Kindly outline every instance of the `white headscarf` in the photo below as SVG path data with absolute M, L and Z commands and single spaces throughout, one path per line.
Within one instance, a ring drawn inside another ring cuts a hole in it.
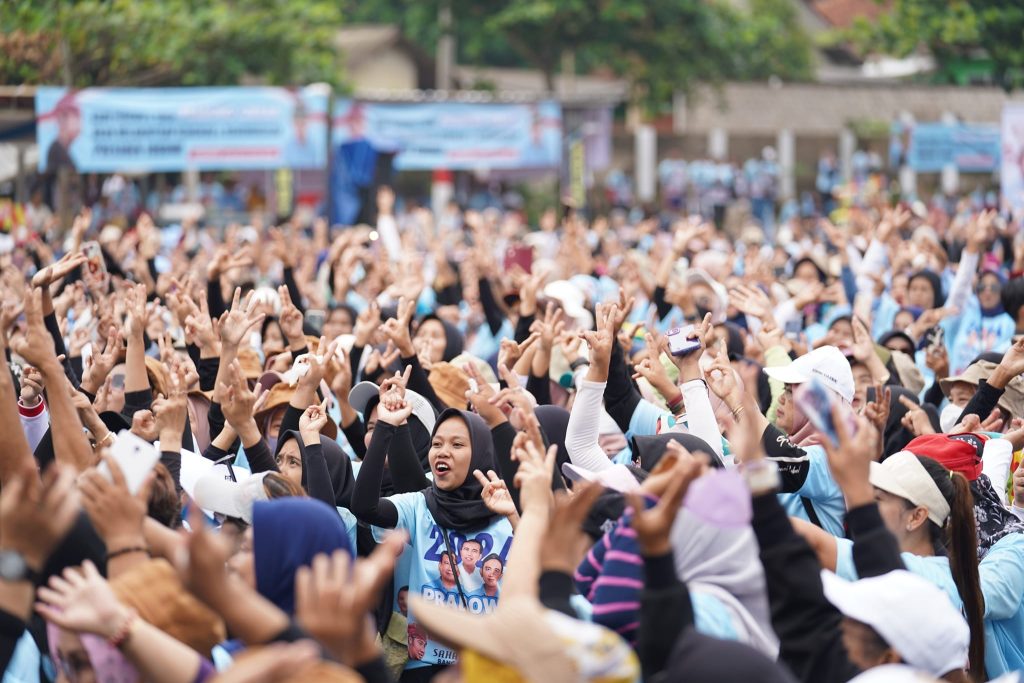
M 676 519 L 671 534 L 677 576 L 687 584 L 690 590 L 710 594 L 724 604 L 734 617 L 734 622 L 740 632 L 740 640 L 774 659 L 778 653 L 779 643 L 771 624 L 765 577 L 754 532 L 749 524 L 749 507 L 746 513 L 747 519 L 745 525 L 728 528 L 708 523 L 695 513 L 687 509 L 685 504 Z M 741 483 L 742 492 L 749 498 L 749 493 Z M 731 505 L 733 501 L 723 500 L 722 504 Z

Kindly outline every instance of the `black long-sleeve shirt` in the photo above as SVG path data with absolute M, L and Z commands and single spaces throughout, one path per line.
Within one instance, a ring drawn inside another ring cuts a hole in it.
M 773 627 L 780 641 L 779 661 L 788 666 L 800 680 L 809 683 L 844 683 L 861 672 L 850 660 L 841 639 L 840 623 L 842 616 L 825 597 L 820 576 L 821 566 L 812 548 L 793 528 L 784 509 L 774 494 L 754 496 L 752 525 L 759 543 L 761 560 L 764 567 Z
M 999 401 L 1006 389 L 999 389 L 988 384 L 986 380 L 980 380 L 977 390 L 970 400 L 958 419 L 957 423 L 961 422 L 969 415 L 973 414 L 978 415 L 982 421 L 986 420 L 992 412 L 998 405 Z
M 644 556 L 644 587 L 641 594 L 637 648 L 644 681 L 651 681 L 666 668 L 669 656 L 677 641 L 686 628 L 694 624 L 694 613 L 688 590 L 685 584 L 677 578 L 671 553 L 656 557 Z
M 608 379 L 604 393 L 605 409 L 624 433 L 628 432 L 631 418 L 642 398 L 641 394 L 634 384 L 626 363 L 624 353 L 618 343 L 613 343 L 610 358 Z
M 492 287 L 490 281 L 485 278 L 480 278 L 478 284 L 479 296 L 488 326 L 492 335 L 496 335 L 501 328 L 504 322 L 505 316 L 494 296 Z
M 397 430 L 396 426 L 378 421 L 354 486 L 351 511 L 361 522 L 381 527 L 392 528 L 398 524 L 398 510 L 390 500 L 380 497 L 380 490 L 385 464 L 385 460 Z

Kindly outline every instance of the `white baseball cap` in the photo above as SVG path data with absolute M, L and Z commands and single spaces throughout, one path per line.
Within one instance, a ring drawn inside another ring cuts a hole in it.
M 263 485 L 267 472 L 256 473 L 240 481 L 233 481 L 227 478 L 223 471 L 216 470 L 202 476 L 196 481 L 193 492 L 193 496 L 197 504 L 205 510 L 241 519 L 250 524 L 252 523 L 252 510 L 255 502 L 270 500 Z M 237 476 L 245 470 L 239 468 L 234 470 Z
M 436 422 L 436 413 L 428 401 L 421 395 L 414 391 L 406 389 L 405 400 L 413 407 L 413 414 L 426 429 L 430 433 L 432 433 Z M 366 406 L 372 398 L 379 396 L 380 387 L 373 382 L 365 381 L 358 383 L 349 393 L 349 404 L 361 415 L 364 411 Z
M 785 366 L 767 367 L 763 371 L 771 378 L 787 384 L 801 384 L 809 381 L 813 377 L 817 377 L 824 385 L 842 398 L 848 403 L 852 403 L 855 391 L 855 386 L 850 363 L 836 346 L 826 345 L 811 351 Z
M 902 451 L 888 457 L 882 463 L 874 462 L 870 463 L 869 481 L 873 486 L 896 496 L 908 500 L 916 506 L 922 506 L 928 509 L 928 518 L 941 528 L 951 512 L 949 503 L 940 491 L 933 478 L 921 463 L 917 456 L 908 451 Z
M 896 570 L 883 575 L 851 582 L 823 569 L 821 575 L 825 597 L 845 616 L 872 627 L 906 664 L 937 677 L 966 667 L 971 631 L 959 610 L 955 608 L 944 591 L 929 581 L 906 570 Z

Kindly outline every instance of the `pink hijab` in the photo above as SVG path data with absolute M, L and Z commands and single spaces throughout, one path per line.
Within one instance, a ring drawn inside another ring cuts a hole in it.
M 137 683 L 142 679 L 134 667 L 120 652 L 97 635 L 84 634 L 77 634 L 88 656 L 96 676 L 96 680 L 105 683 Z M 58 650 L 58 645 L 61 629 L 53 623 L 47 622 L 47 638 L 49 646 L 49 653 L 58 671 L 62 670 Z

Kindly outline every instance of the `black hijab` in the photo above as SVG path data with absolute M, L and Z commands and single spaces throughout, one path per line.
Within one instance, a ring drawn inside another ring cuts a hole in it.
M 481 498 L 482 486 L 473 475 L 473 471 L 478 469 L 484 472 L 497 469 L 495 453 L 490 429 L 481 417 L 471 412 L 448 408 L 439 417 L 434 429 L 434 435 L 443 423 L 450 419 L 461 419 L 466 425 L 470 434 L 471 459 L 464 482 L 456 490 L 446 491 L 438 488 L 435 483 L 423 491 L 427 507 L 436 523 L 445 529 L 463 531 L 477 531 L 485 528 L 495 521 L 496 517 L 486 506 Z
M 672 440 L 677 442 L 692 453 L 701 452 L 709 455 L 711 467 L 720 468 L 724 466 L 720 458 L 704 440 L 692 434 L 681 432 L 666 432 L 658 435 L 634 436 L 631 443 L 633 460 L 639 463 L 641 469 L 645 472 L 651 472 L 664 455 L 668 445 Z
M 916 279 L 925 279 L 930 285 L 933 291 L 933 304 L 928 308 L 939 308 L 943 306 L 945 302 L 945 297 L 941 279 L 939 275 L 929 270 L 921 270 L 911 276 L 908 281 L 908 286 Z
M 446 345 L 443 353 L 442 360 L 448 363 L 463 352 L 464 348 L 464 340 L 461 331 L 454 325 L 434 314 L 427 314 L 420 323 L 420 325 L 429 320 L 434 320 L 438 322 L 442 325 L 446 339 Z
M 352 495 L 354 488 L 354 478 L 350 460 L 337 442 L 321 433 L 320 438 L 321 448 L 329 473 L 336 506 L 347 508 L 351 506 Z M 309 491 L 308 475 L 306 448 L 299 432 L 292 430 L 283 433 L 278 440 L 275 452 L 275 458 L 285 443 L 292 439 L 295 439 L 303 461 L 301 484 L 304 490 Z
M 549 445 L 557 445 L 555 480 L 553 482 L 553 488 L 563 488 L 555 484 L 561 479 L 562 465 L 570 461 L 567 449 L 565 445 L 565 439 L 569 418 L 569 411 L 559 406 L 549 405 L 536 406 L 534 411 L 543 433 L 547 439 Z

